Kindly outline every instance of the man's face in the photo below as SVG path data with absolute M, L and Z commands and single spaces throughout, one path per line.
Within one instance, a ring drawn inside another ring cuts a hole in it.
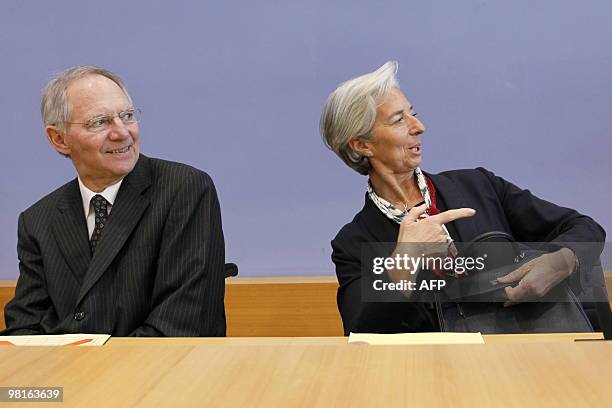
M 90 75 L 74 81 L 66 90 L 71 111 L 70 123 L 64 136 L 65 151 L 59 152 L 69 155 L 81 179 L 87 187 L 94 191 L 100 191 L 120 180 L 133 170 L 139 156 L 139 128 L 137 122 L 125 124 L 117 115 L 122 112 L 133 108 L 128 98 L 119 86 L 110 79 L 100 75 Z M 102 129 L 97 129 L 88 125 L 96 122 L 97 118 L 112 118 L 110 124 Z

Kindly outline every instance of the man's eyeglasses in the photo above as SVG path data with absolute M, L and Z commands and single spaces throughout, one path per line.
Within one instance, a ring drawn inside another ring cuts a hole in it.
M 101 132 L 110 128 L 115 118 L 119 118 L 124 125 L 128 125 L 137 123 L 141 110 L 132 108 L 120 112 L 115 115 L 103 115 L 94 117 L 85 122 L 65 122 L 69 124 L 79 124 L 84 126 L 88 130 L 95 132 Z

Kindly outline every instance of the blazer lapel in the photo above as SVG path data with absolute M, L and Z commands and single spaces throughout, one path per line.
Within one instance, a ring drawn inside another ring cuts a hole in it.
M 83 298 L 99 279 L 107 269 L 125 243 L 131 233 L 138 223 L 149 203 L 149 199 L 142 194 L 151 183 L 151 178 L 148 160 L 145 155 L 141 155 L 134 169 L 123 181 L 103 232 L 88 269 L 80 291 L 77 303 L 81 302 Z
M 82 205 L 82 201 L 77 179 L 69 183 L 65 192 L 58 202 L 57 207 L 57 212 L 52 222 L 52 230 L 59 248 L 72 273 L 78 282 L 81 283 L 91 261 L 91 251 L 89 245 L 86 221 Z
M 470 205 L 451 180 L 443 175 L 426 173 L 427 175 L 435 186 L 437 195 L 442 198 L 448 209 L 453 209 L 466 207 L 470 207 Z M 478 235 L 478 231 L 475 219 L 475 217 L 468 217 L 454 221 L 451 223 L 459 234 L 459 237 L 455 237 L 457 241 L 467 242 Z
M 369 198 L 367 192 L 365 195 L 365 204 L 362 211 L 363 217 L 363 221 L 367 229 L 374 238 L 374 242 L 396 242 L 399 230 L 399 225 L 384 215 Z

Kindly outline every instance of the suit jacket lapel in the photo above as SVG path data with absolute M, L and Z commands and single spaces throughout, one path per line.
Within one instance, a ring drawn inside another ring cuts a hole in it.
M 81 283 L 91 261 L 91 251 L 89 245 L 87 226 L 77 179 L 75 179 L 68 184 L 65 192 L 58 202 L 57 207 L 57 212 L 52 222 L 52 230 L 59 248 L 72 273 L 78 282 Z
M 437 195 L 441 196 L 448 209 L 453 209 L 467 207 L 471 207 L 470 203 L 466 200 L 464 196 L 450 179 L 443 175 L 437 174 L 427 174 L 427 175 L 435 186 Z M 478 235 L 478 231 L 475 219 L 475 217 L 469 217 L 454 221 L 451 223 L 459 234 L 459 237 L 453 237 L 458 241 L 467 242 Z
M 105 227 L 103 231 L 88 269 L 80 291 L 77 303 L 79 303 L 107 269 L 125 243 L 131 233 L 138 223 L 149 203 L 149 199 L 142 194 L 151 183 L 151 178 L 148 160 L 145 155 L 141 155 L 133 171 L 123 181 Z
M 374 238 L 375 238 L 373 242 L 396 242 L 399 230 L 399 225 L 384 215 L 369 198 L 366 192 L 365 203 L 362 211 L 363 217 L 363 221 L 367 229 Z

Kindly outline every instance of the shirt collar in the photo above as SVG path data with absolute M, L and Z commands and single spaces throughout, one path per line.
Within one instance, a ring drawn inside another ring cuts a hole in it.
M 87 188 L 79 177 L 77 177 L 82 200 L 83 210 L 84 208 L 85 219 L 89 215 L 91 199 L 97 194 L 102 195 L 111 205 L 113 205 L 123 180 L 123 179 L 108 187 L 103 191 L 98 193 L 94 192 Z

